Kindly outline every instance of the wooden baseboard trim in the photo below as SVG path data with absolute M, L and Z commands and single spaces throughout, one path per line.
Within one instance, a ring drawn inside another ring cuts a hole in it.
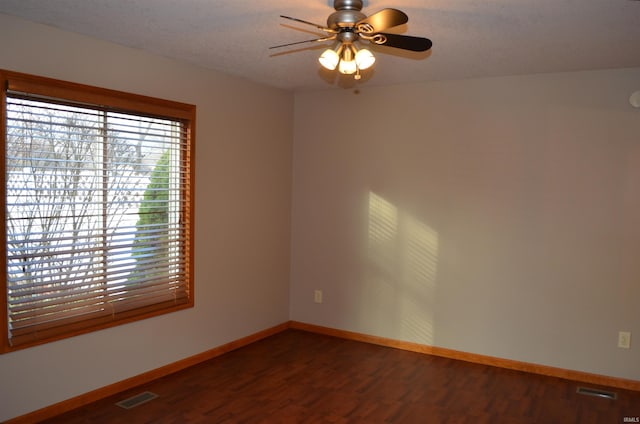
M 201 353 L 113 384 L 95 390 L 6 421 L 5 424 L 24 424 L 38 422 L 61 414 L 88 404 L 133 388 L 179 371 L 255 342 L 288 329 L 290 324 L 287 322 L 220 346 Z
M 640 391 L 640 381 L 624 379 L 553 367 L 465 352 L 450 349 L 407 342 L 375 336 L 325 327 L 290 320 L 289 327 L 295 329 L 342 338 L 410 351 L 469 362 L 548 376 L 561 378 L 583 383 L 636 391 Z

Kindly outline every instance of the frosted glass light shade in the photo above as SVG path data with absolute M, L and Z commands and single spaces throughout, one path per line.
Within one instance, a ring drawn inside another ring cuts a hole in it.
M 632 106 L 636 108 L 640 108 L 640 90 L 635 92 L 634 91 L 630 97 L 629 101 Z
M 369 50 L 365 49 L 361 49 L 356 53 L 355 58 L 356 63 L 359 69 L 363 70 L 367 69 L 372 66 L 375 62 L 375 58 L 373 54 Z
M 339 56 L 334 50 L 328 49 L 323 52 L 319 58 L 320 64 L 325 68 L 329 70 L 334 70 L 338 64 L 340 60 Z
M 357 68 L 356 61 L 354 60 L 347 61 L 345 60 L 341 60 L 338 67 L 339 72 L 343 74 L 352 74 L 356 72 Z

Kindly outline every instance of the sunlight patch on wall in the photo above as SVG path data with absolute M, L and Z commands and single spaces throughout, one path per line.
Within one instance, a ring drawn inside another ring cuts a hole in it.
M 425 338 L 428 343 L 433 343 L 433 330 L 435 286 L 437 266 L 438 236 L 436 232 L 423 223 L 411 217 L 407 217 L 403 222 L 401 236 L 402 240 L 400 264 L 400 289 L 403 293 L 401 300 L 402 304 L 399 311 L 401 318 L 401 336 L 412 340 L 417 338 L 421 340 Z
M 368 289 L 366 303 L 369 309 L 364 313 L 372 324 L 378 328 L 393 332 L 393 337 L 423 343 L 432 344 L 434 337 L 434 301 L 435 295 L 438 252 L 438 233 L 419 220 L 401 211 L 394 205 L 371 191 L 369 195 L 368 268 L 367 283 Z
M 391 267 L 395 253 L 392 247 L 395 245 L 398 232 L 398 211 L 396 207 L 381 197 L 373 193 L 370 193 L 369 200 L 369 218 L 368 245 L 370 256 L 377 258 L 378 266 L 381 272 L 392 272 Z

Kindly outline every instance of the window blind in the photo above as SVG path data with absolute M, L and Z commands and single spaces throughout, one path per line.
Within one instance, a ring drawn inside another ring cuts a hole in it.
M 27 345 L 86 331 L 94 327 L 192 305 L 192 208 L 192 179 L 190 125 L 189 120 L 78 102 L 9 89 L 5 99 L 6 118 L 5 139 L 7 339 L 9 347 Z

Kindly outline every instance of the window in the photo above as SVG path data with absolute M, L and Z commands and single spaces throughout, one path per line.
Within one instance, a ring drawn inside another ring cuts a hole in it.
M 3 340 L 0 348 L 5 352 L 193 306 L 193 166 L 195 106 L 0 70 L 2 82 L 2 116 L 0 128 L 3 137 L 2 202 L 5 217 L 2 235 L 6 253 L 3 258 L 2 294 L 6 311 L 2 314 Z

